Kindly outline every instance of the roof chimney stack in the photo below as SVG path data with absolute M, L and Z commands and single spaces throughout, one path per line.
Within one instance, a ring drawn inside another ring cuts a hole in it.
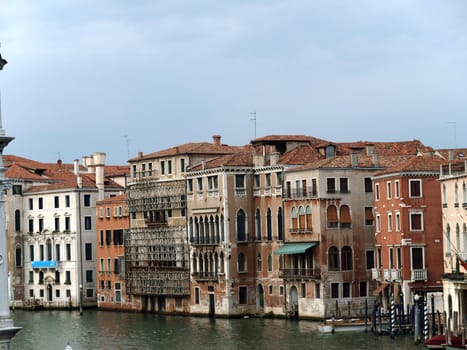
M 103 200 L 104 198 L 104 168 L 106 157 L 106 153 L 102 152 L 95 152 L 93 155 L 93 160 L 95 171 L 96 186 L 98 189 L 98 200 Z
M 213 144 L 219 146 L 221 143 L 221 136 L 219 135 L 213 135 Z

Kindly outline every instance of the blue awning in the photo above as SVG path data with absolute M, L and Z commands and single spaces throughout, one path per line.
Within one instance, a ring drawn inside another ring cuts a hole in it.
M 307 243 L 286 243 L 280 248 L 274 252 L 275 255 L 279 255 L 282 254 L 286 255 L 295 254 L 305 253 L 306 251 L 307 250 L 317 245 L 319 243 L 315 242 L 309 242 Z
M 47 261 L 33 261 L 32 264 L 32 268 L 56 268 L 57 264 L 58 263 L 54 260 L 51 260 Z

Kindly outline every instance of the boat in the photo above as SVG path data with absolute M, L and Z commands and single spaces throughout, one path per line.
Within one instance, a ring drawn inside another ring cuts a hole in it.
M 370 329 L 371 324 L 367 319 L 366 323 L 364 319 L 356 318 L 350 319 L 328 319 L 324 321 L 320 324 L 318 328 L 320 332 L 325 333 L 330 333 L 350 331 L 362 331 L 366 328 Z
M 448 347 L 450 347 L 449 349 L 465 349 L 465 347 L 462 347 L 462 338 L 457 336 L 452 335 L 451 338 L 451 344 L 453 345 L 447 345 L 446 342 L 446 335 L 437 335 L 430 338 L 424 342 L 425 347 L 426 347 L 430 349 L 448 349 Z

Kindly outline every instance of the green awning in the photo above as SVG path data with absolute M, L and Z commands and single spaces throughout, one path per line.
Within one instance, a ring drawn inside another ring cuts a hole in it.
M 279 255 L 282 254 L 287 255 L 304 253 L 309 249 L 317 245 L 319 243 L 315 242 L 311 242 L 313 243 L 287 243 L 285 244 L 280 248 L 274 252 L 275 255 Z

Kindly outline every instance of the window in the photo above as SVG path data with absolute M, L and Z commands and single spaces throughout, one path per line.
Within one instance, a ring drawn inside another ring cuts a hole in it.
M 34 261 L 34 247 L 35 246 L 31 245 L 29 247 L 29 253 L 30 261 Z
M 424 269 L 423 250 L 423 248 L 421 247 L 412 247 L 411 250 L 412 269 L 416 270 L 417 269 Z
M 302 291 L 301 296 L 302 298 L 306 298 L 306 283 L 302 283 L 301 286 L 301 293 Z
M 268 272 L 272 272 L 273 270 L 273 259 L 271 254 L 269 254 L 268 257 Z
M 391 199 L 392 197 L 392 183 L 388 181 L 386 184 L 387 186 L 387 199 Z
M 257 271 L 260 272 L 262 271 L 262 261 L 261 254 L 258 254 L 257 257 Z
M 208 190 L 218 190 L 218 177 L 217 175 L 215 176 L 208 176 Z
M 369 270 L 375 267 L 374 255 L 374 251 L 372 250 L 367 250 L 366 253 L 366 269 Z
M 110 207 L 106 207 L 105 209 L 106 213 L 106 218 L 110 218 L 111 216 L 111 209 Z
M 284 295 L 284 286 L 281 285 L 279 288 L 279 293 L 281 296 Z
M 421 180 L 417 180 L 409 179 L 409 197 L 422 197 L 422 193 Z
M 22 265 L 22 250 L 20 246 L 17 246 L 15 250 L 15 266 L 17 267 L 21 267 Z
M 101 290 L 105 289 L 105 281 L 103 280 L 99 280 L 100 289 L 103 289 Z
M 380 200 L 380 188 L 378 183 L 376 184 L 375 185 L 375 200 L 378 201 Z
M 91 230 L 92 228 L 92 217 L 90 216 L 85 216 L 84 219 L 84 229 L 87 230 Z
M 66 207 L 70 207 L 70 195 L 66 195 L 65 198 L 65 205 Z
M 335 193 L 336 191 L 336 187 L 335 180 L 337 179 L 333 178 L 327 178 L 327 193 Z
M 245 176 L 243 175 L 235 175 L 235 188 L 240 189 L 244 189 L 245 187 Z
M 247 287 L 245 286 L 240 286 L 239 289 L 239 304 L 247 304 Z
M 56 284 L 60 284 L 60 273 L 59 271 L 55 271 L 55 282 Z
M 331 298 L 337 299 L 338 297 L 339 299 L 339 283 L 331 283 Z
M 198 305 L 199 303 L 200 305 L 200 289 L 199 287 L 195 287 L 194 290 L 194 303 Z
M 387 213 L 388 225 L 388 232 L 392 232 L 393 230 L 393 216 L 391 212 L 389 212 Z
M 70 217 L 65 217 L 65 231 L 70 231 L 70 226 L 71 228 L 70 221 Z
M 84 207 L 90 207 L 91 205 L 91 195 L 89 194 L 84 194 L 84 195 L 83 199 L 84 198 L 83 202 Z
M 34 271 L 29 271 L 29 278 L 28 282 L 29 284 L 33 284 L 34 282 Z
M 254 181 L 254 187 L 255 189 L 259 189 L 260 187 L 260 176 L 259 174 L 255 174 L 253 179 Z
M 15 211 L 15 232 L 20 232 L 21 230 L 21 213 L 19 209 L 18 209 L 16 210 Z
M 58 232 L 59 230 L 60 232 L 60 219 L 57 217 L 55 217 L 54 220 L 54 231 Z
M 13 195 L 22 195 L 22 186 L 20 185 L 13 185 L 12 187 L 12 191 Z
M 335 205 L 330 205 L 327 209 L 327 227 L 330 228 L 336 228 L 338 227 L 338 223 L 337 208 Z
M 243 253 L 239 253 L 238 256 L 238 271 L 239 273 L 248 271 L 246 269 L 246 264 L 245 255 Z
M 308 231 L 312 231 L 312 210 L 311 206 L 308 205 L 306 208 L 305 212 L 306 218 L 306 228 Z
M 298 232 L 299 229 L 298 224 L 298 212 L 296 208 L 294 207 L 292 207 L 291 212 L 291 217 L 292 227 L 291 232 Z
M 200 176 L 200 178 L 197 178 L 197 186 L 198 188 L 197 187 L 198 192 L 202 192 L 203 190 L 203 180 Z
M 271 175 L 272 174 L 268 173 L 266 174 L 265 175 L 265 187 L 268 188 L 271 186 Z
M 315 298 L 318 299 L 320 298 L 320 285 L 319 283 L 315 283 Z
M 255 218 L 255 222 L 256 236 L 256 240 L 260 241 L 262 237 L 261 236 L 261 216 L 260 209 L 258 208 L 256 209 Z
M 342 270 L 345 271 L 351 270 L 353 269 L 352 258 L 352 251 L 351 247 L 347 246 L 344 246 L 342 249 L 341 253 L 342 261 Z
M 398 233 L 399 232 L 401 228 L 400 223 L 400 212 L 396 212 L 395 215 L 395 229 Z
M 346 282 L 344 282 L 343 285 L 343 298 L 350 298 L 351 296 L 351 294 L 350 283 Z
M 55 247 L 55 260 L 60 261 L 61 259 L 61 246 L 60 244 L 56 244 Z
M 364 190 L 366 193 L 370 193 L 373 192 L 372 187 L 372 179 L 369 177 L 365 177 L 364 180 Z
M 92 243 L 85 243 L 85 259 L 88 260 L 92 260 Z
M 93 271 L 91 270 L 86 270 L 86 282 L 93 282 Z
M 451 256 L 451 244 L 452 246 L 451 238 L 450 225 L 448 224 L 446 225 L 445 242 L 445 256 Z
M 193 193 L 193 179 L 188 179 L 187 182 L 187 192 L 189 193 Z
M 33 199 L 31 198 L 28 199 L 28 204 L 29 204 L 28 206 L 29 210 L 33 210 Z
M 273 286 L 271 285 L 269 285 L 268 288 L 269 295 L 272 295 L 273 293 Z
M 86 297 L 88 298 L 92 298 L 94 295 L 94 290 L 92 289 L 86 289 Z
M 388 258 L 389 256 L 389 268 L 392 269 L 394 268 L 394 249 L 393 247 L 389 247 Z
M 394 183 L 394 189 L 395 195 L 394 193 L 395 198 L 400 198 L 400 184 L 399 180 L 395 180 Z
M 185 172 L 185 159 L 183 158 L 181 159 L 180 160 L 180 170 L 182 173 Z
M 30 233 L 34 232 L 34 221 L 33 219 L 29 219 L 28 224 L 29 232 L 32 232 Z
M 153 175 L 153 163 L 148 163 L 148 174 L 151 178 Z
M 377 213 L 376 216 L 376 232 L 381 232 L 381 218 L 379 213 Z
M 118 258 L 114 258 L 114 274 L 118 275 L 120 272 L 120 259 Z
M 397 263 L 396 267 L 399 269 L 403 268 L 402 267 L 402 251 L 400 246 L 396 247 L 396 263 Z
M 277 221 L 278 239 L 279 240 L 283 240 L 283 223 L 282 208 L 278 208 Z
M 367 282 L 365 281 L 360 281 L 359 284 L 359 293 L 360 297 L 366 297 L 367 295 Z
M 422 231 L 423 229 L 423 213 L 421 212 L 410 212 L 410 230 L 413 231 Z
M 373 213 L 373 208 L 371 207 L 365 207 L 365 225 L 373 225 L 374 220 Z
M 59 208 L 59 196 L 54 196 L 54 208 Z
M 43 232 L 44 228 L 44 220 L 43 218 L 39 218 L 39 227 L 38 231 L 41 232 Z
M 52 244 L 50 239 L 47 239 L 46 244 L 46 250 L 47 256 L 46 260 L 50 261 L 51 259 L 52 261 Z
M 40 243 L 39 248 L 40 261 L 44 261 L 45 256 L 44 253 L 44 246 L 45 245 L 41 244 Z
M 340 178 L 340 193 L 349 193 L 349 189 L 348 178 Z
M 165 175 L 165 161 L 161 161 L 160 164 L 160 171 L 161 175 Z
M 168 160 L 167 163 L 168 170 L 168 174 L 172 174 L 172 160 Z
M 71 271 L 65 271 L 65 284 L 71 284 Z
M 351 226 L 351 221 L 350 210 L 349 206 L 345 205 L 342 205 L 340 208 L 340 213 L 341 227 L 344 228 L 350 228 Z
M 112 231 L 110 230 L 106 230 L 106 245 L 111 245 L 112 241 Z
M 245 213 L 241 208 L 237 213 L 236 224 L 237 222 L 237 240 L 240 241 L 246 241 L 247 237 L 246 236 L 246 220 Z
M 43 199 L 44 198 L 40 197 L 38 199 L 38 207 L 39 209 L 43 209 Z
M 267 226 L 266 228 L 267 230 L 267 240 L 271 241 L 272 239 L 272 217 L 271 210 L 269 207 L 267 210 L 266 222 Z
M 117 302 L 121 302 L 121 283 L 117 282 L 115 284 L 115 301 Z
M 66 260 L 69 261 L 71 260 L 71 245 L 72 244 L 68 243 L 66 245 Z
M 313 196 L 317 196 L 317 180 L 318 179 L 314 178 L 312 179 L 311 180 L 311 195 Z
M 339 269 L 339 252 L 337 247 L 333 246 L 329 248 L 328 255 L 328 260 L 329 258 L 328 265 L 328 269 L 331 271 L 338 271 Z

